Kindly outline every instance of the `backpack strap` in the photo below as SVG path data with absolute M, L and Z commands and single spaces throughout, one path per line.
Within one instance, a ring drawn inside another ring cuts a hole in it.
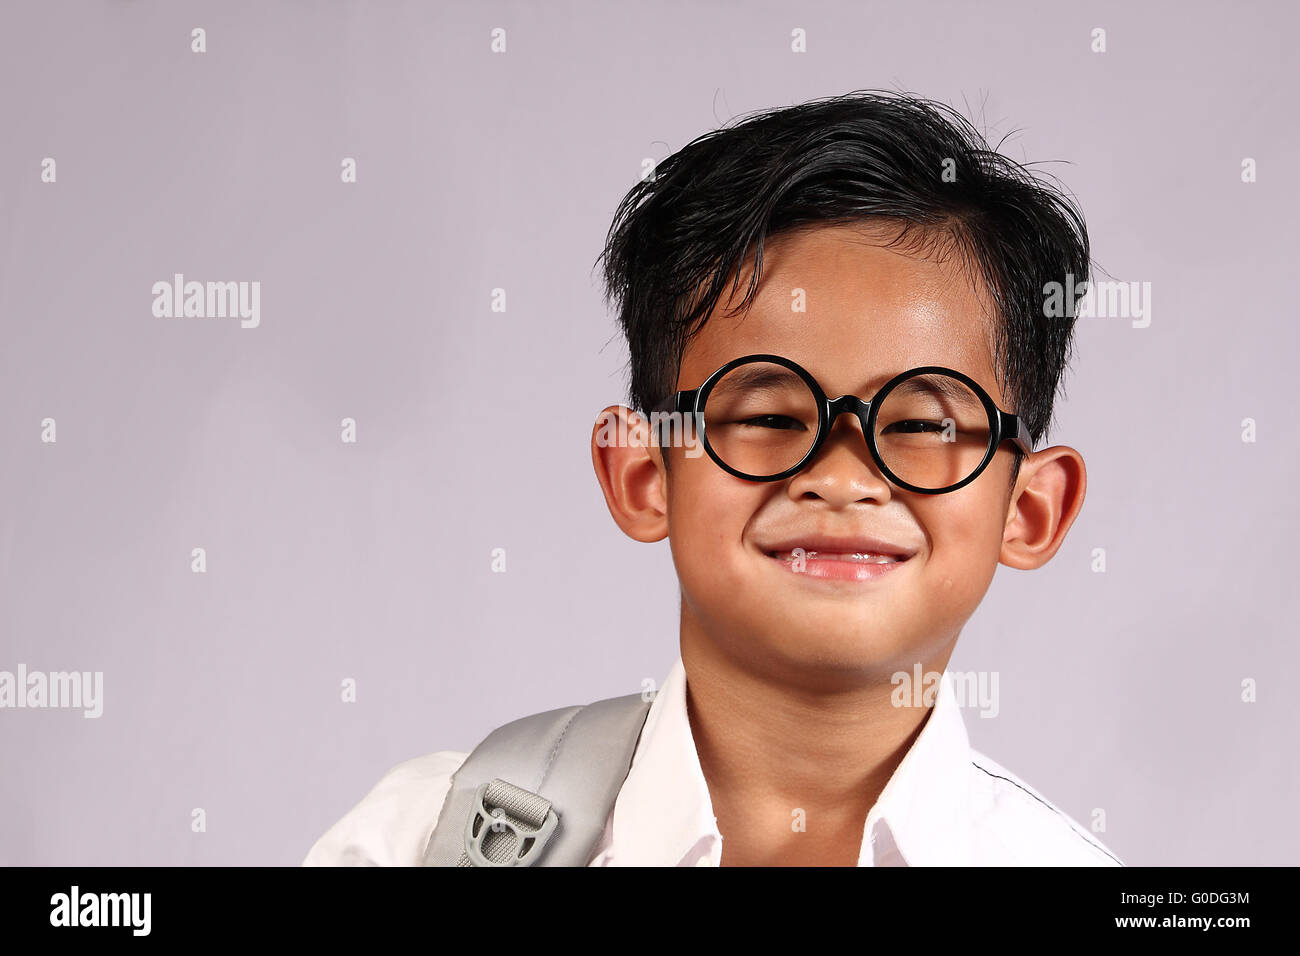
M 639 693 L 530 715 L 499 727 L 476 746 L 455 773 L 424 856 L 424 866 L 586 866 L 603 833 L 608 814 L 627 775 L 650 705 Z

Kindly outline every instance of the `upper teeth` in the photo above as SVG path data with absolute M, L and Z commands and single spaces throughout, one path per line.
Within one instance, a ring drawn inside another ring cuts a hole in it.
M 801 557 L 808 559 L 855 561 L 871 563 L 896 563 L 899 559 L 893 555 L 859 552 L 821 552 L 803 549 L 794 549 L 794 551 L 781 551 L 775 552 L 775 556 L 784 559 L 789 560 Z

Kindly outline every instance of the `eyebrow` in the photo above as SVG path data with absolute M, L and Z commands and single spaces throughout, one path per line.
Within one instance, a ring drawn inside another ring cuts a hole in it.
M 962 383 L 946 375 L 924 374 L 908 379 L 895 388 L 894 392 L 923 391 L 936 391 L 955 400 L 970 400 L 978 397 Z
M 756 364 L 749 367 L 742 367 L 726 374 L 724 378 L 730 384 L 745 388 L 760 389 L 769 389 L 792 384 L 803 384 L 802 379 L 794 372 L 783 367 L 763 366 Z

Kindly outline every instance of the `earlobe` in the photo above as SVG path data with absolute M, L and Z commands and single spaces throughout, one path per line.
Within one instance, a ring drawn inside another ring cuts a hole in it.
M 668 533 L 667 504 L 667 478 L 658 447 L 652 447 L 649 425 L 645 418 L 625 405 L 608 406 L 601 412 L 593 428 L 591 443 L 593 466 L 612 517 L 625 534 L 637 541 L 650 542 L 662 540 Z
M 1035 569 L 1047 563 L 1059 549 L 1082 506 L 1086 492 L 1086 469 L 1081 453 L 1068 446 L 1053 446 L 1034 453 L 1024 461 L 1010 503 L 999 560 L 1002 564 L 1021 570 Z

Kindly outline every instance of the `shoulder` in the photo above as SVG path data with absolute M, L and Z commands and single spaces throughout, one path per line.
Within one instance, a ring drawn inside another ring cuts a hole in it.
M 971 792 L 978 862 L 990 865 L 1089 866 L 1124 866 L 1122 862 L 1084 827 L 1007 769 L 983 754 L 971 749 Z
M 367 794 L 315 843 L 303 862 L 303 866 L 417 866 L 422 864 L 425 848 L 439 816 L 453 774 L 467 758 L 466 752 L 440 751 L 402 762 L 390 769 Z

